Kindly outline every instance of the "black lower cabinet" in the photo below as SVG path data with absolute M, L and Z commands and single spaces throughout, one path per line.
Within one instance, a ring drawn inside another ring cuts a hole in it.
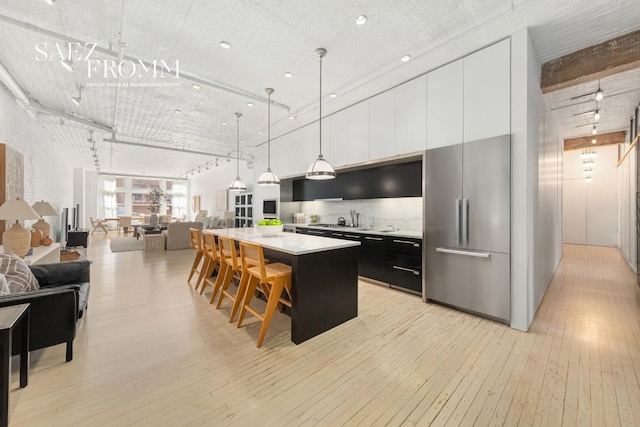
M 385 282 L 387 281 L 386 257 L 386 243 L 384 237 L 372 235 L 363 235 L 361 238 L 361 244 L 359 256 L 359 275 L 380 281 Z
M 419 239 L 415 239 L 395 237 L 387 237 L 387 259 L 386 263 L 387 275 L 387 282 L 395 287 L 402 288 L 421 293 L 422 289 L 422 241 Z

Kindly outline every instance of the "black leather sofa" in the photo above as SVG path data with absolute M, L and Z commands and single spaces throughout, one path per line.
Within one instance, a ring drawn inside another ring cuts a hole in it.
M 30 303 L 30 313 L 29 350 L 31 351 L 59 344 L 66 343 L 66 362 L 71 361 L 73 356 L 73 341 L 76 335 L 76 323 L 84 314 L 87 308 L 90 286 L 90 260 L 77 260 L 72 261 L 48 264 L 33 265 L 29 266 L 40 284 L 40 289 L 29 292 L 0 296 L 0 307 Z M 16 327 L 13 331 L 12 342 L 19 342 L 22 331 L 20 327 Z M 19 353 L 19 346 L 14 346 L 14 354 Z

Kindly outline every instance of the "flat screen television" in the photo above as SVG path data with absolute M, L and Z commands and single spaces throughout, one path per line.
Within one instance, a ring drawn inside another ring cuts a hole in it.
M 263 216 L 266 218 L 277 218 L 277 199 L 267 199 L 263 200 Z

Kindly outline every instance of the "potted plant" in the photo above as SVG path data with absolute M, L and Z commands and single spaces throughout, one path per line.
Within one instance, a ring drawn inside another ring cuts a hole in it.
M 151 204 L 149 208 L 151 214 L 149 222 L 149 225 L 156 227 L 158 224 L 158 214 L 160 210 L 162 204 L 166 199 L 167 195 L 161 188 L 157 187 L 153 187 L 149 190 L 150 204 Z

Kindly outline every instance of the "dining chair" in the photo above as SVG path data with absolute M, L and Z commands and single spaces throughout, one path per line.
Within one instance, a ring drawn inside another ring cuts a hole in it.
M 197 274 L 197 279 L 195 289 L 197 289 L 200 283 L 202 276 L 201 272 L 203 269 L 200 264 L 203 257 L 203 250 L 201 230 L 193 228 L 189 228 L 190 240 L 191 249 L 196 249 L 196 253 L 187 281 L 189 284 L 194 274 Z
M 94 219 L 91 215 L 90 217 L 90 221 L 93 228 L 92 233 L 91 231 L 92 236 L 96 230 L 96 229 L 100 228 L 106 233 L 104 234 L 109 234 L 105 226 L 106 224 L 104 220 L 98 219 Z
M 221 274 L 221 267 L 219 253 L 215 240 L 215 236 L 210 233 L 202 233 L 202 241 L 203 247 L 204 263 L 199 280 L 200 286 L 200 295 L 202 295 L 207 285 L 212 285 L 212 293 L 211 298 L 214 299 L 217 294 L 222 282 L 223 274 Z M 214 271 L 217 274 L 214 276 Z
M 118 227 L 117 231 L 119 235 L 121 229 L 122 229 L 124 234 L 126 234 L 129 232 L 129 228 L 131 228 L 131 223 L 132 219 L 131 216 L 119 216 L 118 219 Z
M 240 246 L 241 257 L 246 278 L 244 293 L 237 328 L 241 327 L 243 319 L 248 311 L 258 318 L 262 323 L 256 346 L 261 347 L 276 308 L 283 305 L 292 306 L 291 286 L 292 278 L 292 266 L 277 262 L 266 264 L 262 245 L 251 242 L 241 241 Z M 266 295 L 267 303 L 263 313 L 251 305 L 257 290 Z

